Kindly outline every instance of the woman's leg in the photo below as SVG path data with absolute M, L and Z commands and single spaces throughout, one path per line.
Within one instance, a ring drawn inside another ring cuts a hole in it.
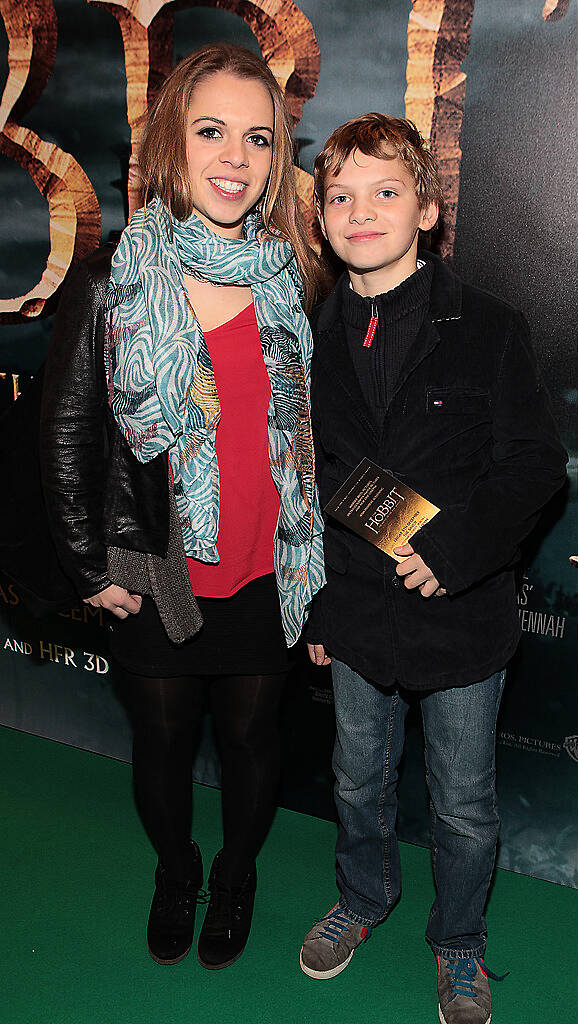
M 279 709 L 286 679 L 286 673 L 268 675 L 215 677 L 210 686 L 210 702 L 218 737 L 222 769 L 223 851 L 220 860 L 220 875 L 233 885 L 240 884 L 252 868 L 272 821 L 280 771 Z
M 190 846 L 192 811 L 192 765 L 205 705 L 205 688 L 203 680 L 190 676 L 166 678 L 141 676 L 125 672 L 121 684 L 121 695 L 133 726 L 133 773 L 135 800 L 144 827 L 168 876 L 177 881 L 186 879 L 190 870 Z
M 223 848 L 216 857 L 209 876 L 210 902 L 198 943 L 198 959 L 207 969 L 220 969 L 234 962 L 242 953 L 250 932 L 256 883 L 255 859 L 267 834 L 274 811 L 280 764 L 278 725 L 279 705 L 286 677 L 285 673 L 277 675 L 237 676 L 220 677 L 213 680 L 210 689 L 211 703 L 220 746 L 222 769 Z
M 146 677 L 125 672 L 120 692 L 133 725 L 133 774 L 135 798 L 140 817 L 159 858 L 155 874 L 155 888 L 147 925 L 147 945 L 151 957 L 162 966 L 176 964 L 188 954 L 193 938 L 197 900 L 203 877 L 201 853 L 196 843 L 191 842 L 192 795 L 192 763 L 204 708 L 204 688 L 201 680 L 191 676 L 171 677 Z

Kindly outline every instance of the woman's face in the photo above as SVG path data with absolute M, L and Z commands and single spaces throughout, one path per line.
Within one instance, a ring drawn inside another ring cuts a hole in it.
M 222 71 L 213 74 L 199 83 L 192 94 L 187 120 L 187 159 L 194 210 L 206 226 L 219 236 L 241 238 L 244 218 L 264 192 L 271 166 L 274 119 L 273 101 L 265 84 L 258 80 L 241 78 L 229 72 Z

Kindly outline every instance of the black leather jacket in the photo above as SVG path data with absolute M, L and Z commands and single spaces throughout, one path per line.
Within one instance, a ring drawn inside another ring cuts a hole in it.
M 165 556 L 168 547 L 169 511 L 166 455 L 160 455 L 145 465 L 138 462 L 120 432 L 108 408 L 104 363 L 104 301 L 114 246 L 105 246 L 73 268 L 63 290 L 55 320 L 45 372 L 40 431 L 40 453 L 45 501 L 53 540 L 64 571 L 82 597 L 90 597 L 108 586 L 106 548 L 112 545 Z

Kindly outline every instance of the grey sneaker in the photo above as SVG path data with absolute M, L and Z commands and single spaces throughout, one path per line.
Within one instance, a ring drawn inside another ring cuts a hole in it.
M 367 939 L 371 933 L 371 927 L 352 921 L 343 909 L 337 904 L 321 919 L 316 924 L 305 937 L 300 954 L 300 965 L 305 974 L 319 980 L 329 979 L 337 975 L 347 967 L 353 955 L 355 948 Z
M 492 1016 L 491 1007 L 491 997 L 487 971 L 481 958 L 470 959 L 460 958 L 452 958 L 448 950 L 448 955 L 437 956 L 438 970 L 439 1021 L 443 1024 L 489 1024 Z

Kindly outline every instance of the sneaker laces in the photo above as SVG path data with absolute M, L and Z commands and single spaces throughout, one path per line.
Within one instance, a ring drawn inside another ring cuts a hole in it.
M 487 968 L 480 957 L 468 958 L 451 957 L 444 955 L 451 986 L 454 997 L 459 995 L 474 998 L 476 994 L 474 981 L 478 966 L 483 974 L 495 981 L 502 981 L 508 976 L 509 972 L 501 976 L 495 974 Z
M 322 921 L 325 923 L 320 937 L 325 938 L 335 944 L 339 942 L 343 935 L 354 922 L 350 919 L 342 909 L 337 905 Z
M 474 959 L 452 958 L 444 957 L 446 963 L 452 991 L 454 997 L 459 995 L 472 997 L 476 994 L 473 982 L 477 971 L 477 966 Z

